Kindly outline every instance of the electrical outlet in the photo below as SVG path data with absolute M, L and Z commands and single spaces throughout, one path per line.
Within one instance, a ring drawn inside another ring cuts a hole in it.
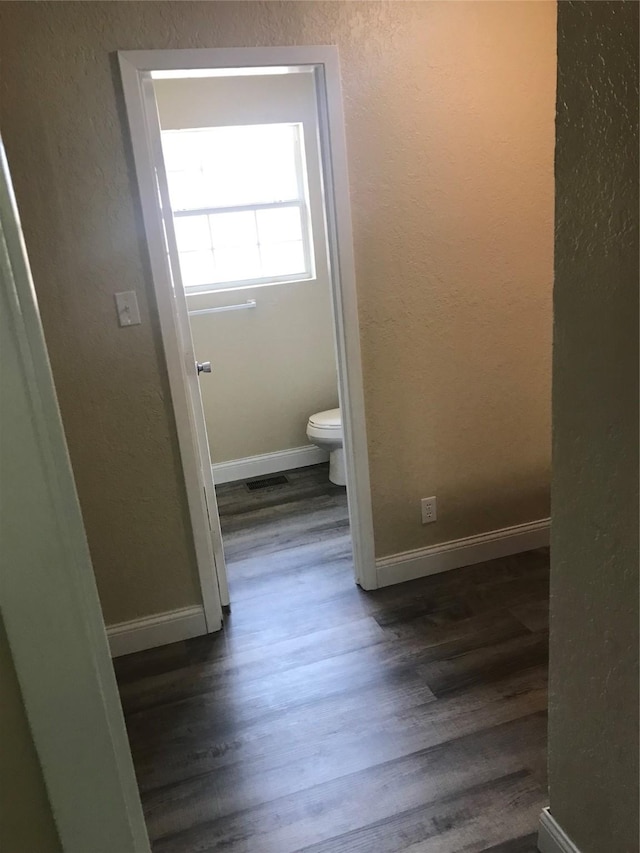
M 435 496 L 421 499 L 421 505 L 422 523 L 425 524 L 434 523 L 437 519 L 437 500 Z

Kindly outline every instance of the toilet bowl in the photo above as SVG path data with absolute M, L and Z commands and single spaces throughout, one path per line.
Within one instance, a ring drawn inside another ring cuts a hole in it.
M 329 477 L 330 481 L 337 485 L 346 485 L 346 479 L 341 411 L 339 408 L 313 414 L 309 419 L 307 426 L 307 436 L 311 443 L 328 451 L 330 464 Z

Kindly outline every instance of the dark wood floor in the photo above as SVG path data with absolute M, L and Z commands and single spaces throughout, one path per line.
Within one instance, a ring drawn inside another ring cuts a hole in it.
M 228 561 L 233 610 L 222 633 L 118 659 L 116 669 L 154 853 L 295 853 L 489 853 L 534 853 L 537 816 L 546 802 L 545 762 L 548 553 L 538 550 L 365 594 L 352 583 L 345 490 L 329 484 L 324 467 L 291 472 L 290 484 L 249 493 L 241 483 L 220 487 L 219 500 Z

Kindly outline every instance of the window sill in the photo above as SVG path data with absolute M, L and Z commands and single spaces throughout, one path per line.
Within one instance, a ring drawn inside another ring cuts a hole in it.
M 208 287 L 204 286 L 200 289 L 185 287 L 185 293 L 188 299 L 194 299 L 202 296 L 206 296 L 258 289 L 277 286 L 317 282 L 317 276 L 306 276 L 303 277 L 271 281 L 243 282 L 236 285 L 230 284 L 219 287 L 215 286 Z

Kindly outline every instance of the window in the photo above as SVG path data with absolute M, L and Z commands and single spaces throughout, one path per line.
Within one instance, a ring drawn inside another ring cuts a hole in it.
M 313 269 L 301 125 L 293 123 L 162 131 L 162 141 L 184 288 L 192 292 L 312 278 Z

